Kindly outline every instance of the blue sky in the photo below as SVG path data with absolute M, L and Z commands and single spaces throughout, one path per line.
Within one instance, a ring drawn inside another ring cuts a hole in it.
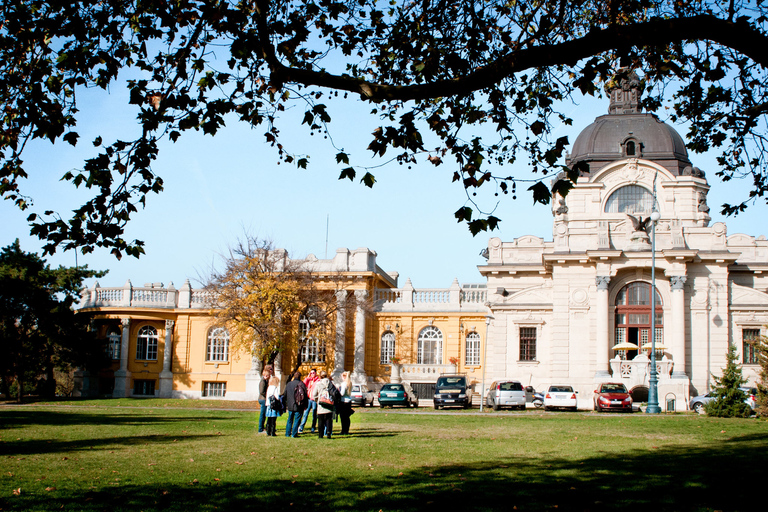
M 122 286 L 129 278 L 135 287 L 151 282 L 174 283 L 178 288 L 188 277 L 195 287 L 213 261 L 246 232 L 272 240 L 275 246 L 286 248 L 294 258 L 314 254 L 319 258 L 332 257 L 337 248 L 367 247 L 378 252 L 378 263 L 384 270 L 400 272 L 400 286 L 410 277 L 416 288 L 445 288 L 456 278 L 462 283 L 483 282 L 476 268 L 485 261 L 478 255 L 493 235 L 507 241 L 528 233 L 552 240 L 550 206 L 534 205 L 526 186 L 518 186 L 517 201 L 503 195 L 495 215 L 503 219 L 498 230 L 473 237 L 464 223 L 457 223 L 452 214 L 467 201 L 462 185 L 450 182 L 454 168 L 448 163 L 436 168 L 423 160 L 410 168 L 393 163 L 373 171 L 378 181 L 372 190 L 356 182 L 337 180 L 341 167 L 334 161 L 335 149 L 319 135 L 311 136 L 291 118 L 303 116 L 303 110 L 285 113 L 286 121 L 280 124 L 284 143 L 290 151 L 311 155 L 308 170 L 277 163 L 276 151 L 263 143 L 263 128 L 251 129 L 234 121 L 214 137 L 187 133 L 176 143 L 165 143 L 153 168 L 165 181 L 165 191 L 148 197 L 146 208 L 134 215 L 125 238 L 145 240 L 147 254 L 138 259 L 125 257 L 119 262 L 105 250 L 77 257 L 78 264 L 110 272 L 100 280 L 101 286 Z M 35 202 L 32 211 L 59 210 L 65 218 L 88 194 L 58 179 L 67 171 L 80 168 L 84 159 L 96 154 L 90 142 L 100 133 L 106 142 L 115 137 L 133 137 L 137 129 L 134 112 L 128 107 L 122 87 L 114 87 L 110 95 L 94 91 L 80 96 L 79 146 L 36 141 L 24 155 L 29 176 L 22 188 Z M 334 144 L 352 154 L 352 165 L 377 165 L 365 148 L 380 121 L 369 113 L 371 106 L 349 99 L 332 110 L 331 132 Z M 704 170 L 712 188 L 708 197 L 712 222 L 725 221 L 730 233 L 764 234 L 765 204 L 756 203 L 745 213 L 728 220 L 719 215 L 719 204 L 742 197 L 750 184 L 743 182 L 720 183 L 715 175 L 716 165 L 713 156 L 690 155 L 694 164 Z M 20 212 L 10 201 L 0 202 L 0 244 L 5 247 L 19 237 L 23 251 L 41 252 L 42 243 L 29 235 L 25 212 Z M 554 137 L 568 135 L 571 142 L 595 117 L 607 112 L 607 99 L 590 99 L 572 107 L 573 127 L 559 126 Z M 73 251 L 46 257 L 53 266 L 76 264 Z M 503 172 L 528 178 L 524 164 Z M 494 205 L 492 193 L 479 198 L 487 206 Z M 684 137 L 685 128 L 676 127 Z

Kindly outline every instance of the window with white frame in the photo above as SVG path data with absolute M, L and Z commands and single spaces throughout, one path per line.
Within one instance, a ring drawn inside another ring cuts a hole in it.
M 301 348 L 301 360 L 305 363 L 324 363 L 326 359 L 326 350 L 325 343 L 312 333 L 312 331 L 320 315 L 318 308 L 314 306 L 310 306 L 305 313 L 302 314 L 299 320 L 299 341 Z
M 394 333 L 390 331 L 386 331 L 382 336 L 381 341 L 380 364 L 391 364 L 391 360 L 395 354 L 395 343 L 396 339 Z
M 137 344 L 136 359 L 141 360 L 157 360 L 158 346 L 158 340 L 159 338 L 157 329 L 151 326 L 143 326 L 139 331 L 137 338 Z
M 630 214 L 639 213 L 646 213 L 650 214 L 653 210 L 654 202 L 653 195 L 650 191 L 643 187 L 638 185 L 626 185 L 614 191 L 605 203 L 605 213 L 626 213 Z
M 437 327 L 429 326 L 421 330 L 418 337 L 417 364 L 442 364 L 443 359 L 442 354 L 443 334 Z
M 226 382 L 203 382 L 203 397 L 224 397 L 226 393 Z
M 228 362 L 229 338 L 229 334 L 226 328 L 220 327 L 210 329 L 208 336 L 206 354 L 206 361 L 215 362 Z
M 466 337 L 466 351 L 465 357 L 466 365 L 480 365 L 480 343 L 481 339 L 479 333 L 475 332 L 469 332 Z
M 536 355 L 537 327 L 519 327 L 519 341 L 520 345 L 519 356 L 519 361 L 536 361 Z
M 742 344 L 743 364 L 758 364 L 758 352 L 756 349 L 755 343 L 760 337 L 760 329 L 752 328 L 746 328 L 742 330 Z
M 107 341 L 106 352 L 108 357 L 113 360 L 117 360 L 121 359 L 121 334 L 116 331 L 111 331 L 107 336 Z

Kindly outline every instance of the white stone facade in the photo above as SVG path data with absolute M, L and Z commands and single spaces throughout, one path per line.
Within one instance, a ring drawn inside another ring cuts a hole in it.
M 724 367 L 728 343 L 734 343 L 741 351 L 743 329 L 762 329 L 768 322 L 768 241 L 740 234 L 728 237 L 724 223 L 711 225 L 705 198 L 709 187 L 704 176 L 677 176 L 664 167 L 642 158 L 629 158 L 613 162 L 598 171 L 581 177 L 573 190 L 553 208 L 553 241 L 547 242 L 536 236 L 524 236 L 507 243 L 493 237 L 488 244 L 488 264 L 478 268 L 487 281 L 488 298 L 493 317 L 488 334 L 488 381 L 510 377 L 541 390 L 551 384 L 572 384 L 579 391 L 580 407 L 589 409 L 596 383 L 607 381 L 625 382 L 630 390 L 648 389 L 649 360 L 642 352 L 633 360 L 621 360 L 613 347 L 619 342 L 617 296 L 626 285 L 636 282 L 651 283 L 652 251 L 649 243 L 646 248 L 631 238 L 636 231 L 627 213 L 606 213 L 606 203 L 615 191 L 632 184 L 655 194 L 660 217 L 655 228 L 655 282 L 663 314 L 659 344 L 666 348 L 658 353 L 659 401 L 663 411 L 666 399 L 675 398 L 677 410 L 685 409 L 690 396 L 709 391 L 714 376 Z M 535 331 L 535 356 L 527 360 L 521 354 L 521 333 L 529 334 Z M 757 365 L 745 364 L 743 373 L 754 383 Z

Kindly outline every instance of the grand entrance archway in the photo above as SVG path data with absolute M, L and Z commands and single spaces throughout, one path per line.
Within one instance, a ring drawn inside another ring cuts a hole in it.
M 631 360 L 640 352 L 650 354 L 651 300 L 651 284 L 646 282 L 639 281 L 630 283 L 623 287 L 617 295 L 614 306 L 615 321 L 614 342 L 614 349 L 621 358 Z M 655 289 L 655 341 L 658 353 L 660 347 L 663 347 L 663 307 L 659 293 Z

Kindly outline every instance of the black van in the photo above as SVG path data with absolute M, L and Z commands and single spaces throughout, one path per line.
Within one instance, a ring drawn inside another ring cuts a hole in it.
M 438 379 L 435 386 L 434 403 L 434 408 L 437 409 L 444 407 L 454 406 L 468 408 L 471 406 L 471 394 L 468 389 L 467 379 L 465 375 L 441 375 Z

